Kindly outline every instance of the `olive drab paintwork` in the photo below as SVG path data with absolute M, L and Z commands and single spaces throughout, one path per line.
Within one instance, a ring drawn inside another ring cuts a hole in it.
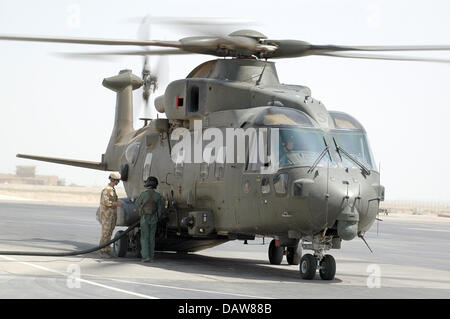
M 311 97 L 311 90 L 304 86 L 279 84 L 274 63 L 249 59 L 212 60 L 199 67 L 209 77 L 193 72 L 185 79 L 172 82 L 167 88 L 163 97 L 157 100 L 168 119 L 153 119 L 148 125 L 133 131 L 130 124 L 133 117 L 132 91 L 142 84 L 129 70 L 123 70 L 117 76 L 106 79 L 103 84 L 117 93 L 116 116 L 110 141 L 98 169 L 120 171 L 129 202 L 135 201 L 144 190 L 144 181 L 150 176 L 156 176 L 160 182 L 159 187 L 166 217 L 156 231 L 156 250 L 166 250 L 192 252 L 215 246 L 234 239 L 253 239 L 257 236 L 274 237 L 280 246 L 269 246 L 296 252 L 298 246 L 314 250 L 316 258 L 322 260 L 324 251 L 333 248 L 340 248 L 341 239 L 349 240 L 364 234 L 374 222 L 384 190 L 379 183 L 379 175 L 374 164 L 368 173 L 355 165 L 344 165 L 342 155 L 334 145 L 336 141 L 333 132 L 339 130 L 342 123 L 353 123 L 356 133 L 365 136 L 364 128 L 349 115 L 329 112 L 321 102 Z M 171 157 L 171 150 L 176 141 L 168 139 L 176 128 L 187 128 L 194 139 L 194 120 L 201 120 L 203 133 L 207 128 L 218 128 L 226 137 L 226 128 L 243 129 L 263 126 L 283 128 L 283 119 L 301 115 L 312 129 L 322 134 L 328 148 L 328 165 L 284 166 L 271 175 L 246 168 L 246 163 L 174 163 Z M 204 211 L 213 216 L 213 227 L 208 233 L 189 231 L 193 226 L 183 222 L 194 211 Z M 88 167 L 88 163 L 73 162 L 73 165 Z M 133 220 L 120 216 L 119 220 Z M 194 99 L 191 94 L 199 94 Z
M 281 84 L 274 63 L 266 59 L 320 55 L 349 58 L 444 62 L 448 60 L 428 58 L 415 58 L 358 53 L 364 51 L 450 50 L 450 46 L 356 46 L 316 45 L 296 40 L 273 40 L 254 30 L 240 30 L 225 36 L 207 36 L 183 38 L 177 41 L 134 41 L 118 40 L 27 37 L 0 35 L 0 40 L 150 46 L 170 48 L 158 54 L 197 53 L 222 57 L 201 64 L 192 70 L 186 78 L 170 82 L 163 95 L 155 98 L 155 108 L 167 118 L 145 119 L 145 125 L 136 131 L 133 127 L 133 91 L 144 85 L 144 98 L 148 100 L 151 87 L 156 85 L 156 79 L 145 66 L 142 79 L 125 70 L 103 81 L 103 85 L 116 94 L 115 119 L 109 143 L 99 163 L 19 154 L 19 157 L 107 171 L 120 171 L 127 196 L 118 212 L 121 227 L 138 218 L 136 200 L 144 190 L 144 181 L 150 176 L 158 177 L 163 212 L 156 231 L 156 250 L 193 252 L 236 239 L 251 240 L 256 236 L 273 237 L 269 249 L 269 261 L 278 265 L 285 253 L 289 264 L 298 264 L 302 279 L 313 279 L 318 267 L 322 279 L 333 280 L 336 269 L 334 258 L 323 252 L 341 248 L 341 242 L 364 236 L 376 219 L 380 202 L 384 200 L 384 188 L 380 183 L 380 175 L 372 154 L 364 127 L 349 114 L 328 110 L 322 102 L 313 97 L 308 86 Z M 227 133 L 262 131 L 260 143 L 270 149 L 270 159 L 256 164 L 250 161 L 248 147 L 253 143 L 249 135 L 242 137 L 246 148 L 245 161 L 208 161 L 202 152 L 210 137 L 203 139 L 210 128 L 222 134 L 225 147 L 220 150 L 228 157 L 228 143 L 239 136 Z M 193 151 L 194 162 L 172 153 L 178 140 L 171 134 L 182 128 L 188 131 L 183 137 L 199 142 L 200 150 Z M 139 231 L 128 238 L 136 251 Z M 301 248 L 314 251 L 301 257 Z M 105 205 L 105 210 L 112 212 L 115 208 Z M 267 170 L 276 161 L 280 166 Z M 149 55 L 144 49 L 142 55 Z

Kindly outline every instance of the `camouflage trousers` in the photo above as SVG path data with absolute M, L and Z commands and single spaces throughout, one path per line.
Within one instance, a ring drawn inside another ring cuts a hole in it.
M 100 214 L 102 225 L 102 232 L 101 236 L 100 245 L 102 245 L 107 242 L 111 240 L 111 237 L 116 224 L 117 216 L 117 209 L 114 208 L 104 209 L 101 206 L 100 210 Z M 110 246 L 106 246 L 105 248 L 101 249 L 101 252 L 106 253 L 110 253 L 111 249 Z

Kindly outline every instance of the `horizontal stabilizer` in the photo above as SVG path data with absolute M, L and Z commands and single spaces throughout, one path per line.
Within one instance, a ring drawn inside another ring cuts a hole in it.
M 37 156 L 21 154 L 17 154 L 15 157 L 28 159 L 48 162 L 60 164 L 80 167 L 99 170 L 107 170 L 107 167 L 105 163 L 97 162 L 85 161 L 69 159 L 55 158 L 49 157 Z

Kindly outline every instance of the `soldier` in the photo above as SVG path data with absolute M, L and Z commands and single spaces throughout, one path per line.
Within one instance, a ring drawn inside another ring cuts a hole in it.
M 102 226 L 102 233 L 100 243 L 102 245 L 107 242 L 111 240 L 111 237 L 116 224 L 117 214 L 117 207 L 123 205 L 118 201 L 118 197 L 114 187 L 118 185 L 121 178 L 120 174 L 116 172 L 112 172 L 109 176 L 110 182 L 102 191 L 101 195 L 100 204 L 100 215 Z M 112 257 L 110 245 L 106 247 L 101 249 L 100 252 L 100 256 L 103 258 L 110 258 Z
M 159 193 L 155 191 L 158 185 L 158 179 L 152 176 L 145 181 L 144 187 L 148 189 L 141 193 L 139 197 L 136 201 L 136 204 L 139 210 L 139 214 L 141 217 L 140 223 L 141 233 L 141 253 L 143 262 L 153 262 L 155 246 L 155 237 L 158 221 L 161 216 L 163 207 L 163 202 Z

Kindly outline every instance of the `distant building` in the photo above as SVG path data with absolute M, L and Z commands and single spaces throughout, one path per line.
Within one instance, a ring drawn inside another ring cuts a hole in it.
M 58 178 L 58 176 L 54 176 L 36 175 L 36 166 L 16 166 L 16 175 L 10 174 L 0 174 L 0 184 L 20 184 L 39 185 L 60 186 L 64 186 L 65 183 L 64 180 Z

